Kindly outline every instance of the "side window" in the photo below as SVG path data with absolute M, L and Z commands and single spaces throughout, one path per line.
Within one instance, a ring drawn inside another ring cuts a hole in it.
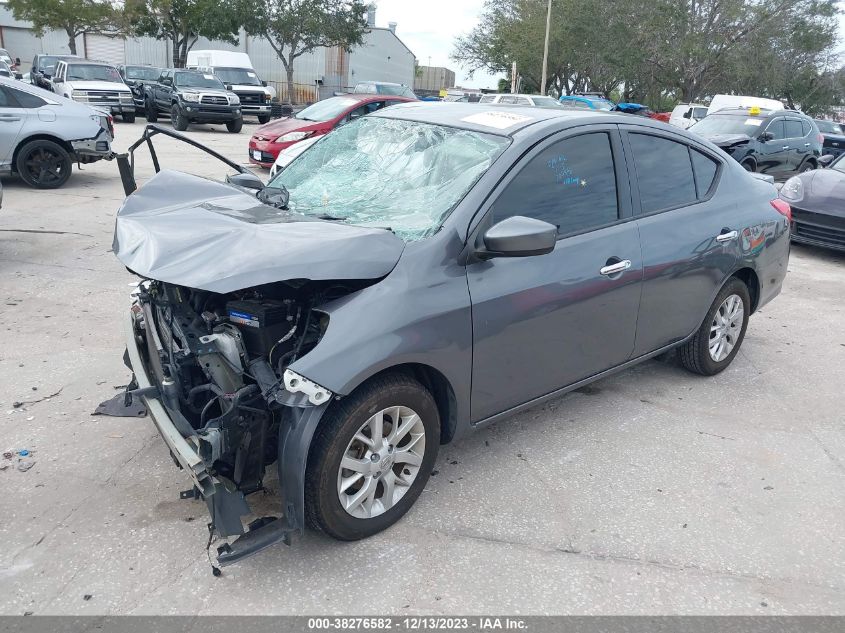
M 800 120 L 794 119 L 787 119 L 785 122 L 785 138 L 801 138 L 805 135 L 802 132 L 802 125 Z
M 693 168 L 698 199 L 704 199 L 715 180 L 718 169 L 718 163 L 704 154 L 694 149 L 690 148 L 689 152 L 691 157 Z
M 765 131 L 772 135 L 772 140 L 780 140 L 785 138 L 784 133 L 784 119 L 779 118 L 774 120 L 767 126 Z
M 0 108 L 14 108 L 18 106 L 11 94 L 10 95 L 11 91 L 3 86 L 0 86 Z
M 25 108 L 38 108 L 47 104 L 47 102 L 37 96 L 24 91 L 8 88 L 11 93 L 14 100 L 16 100 L 20 107 Z
M 609 135 L 605 133 L 590 133 L 555 142 L 529 161 L 510 182 L 491 208 L 494 223 L 511 216 L 520 215 L 543 220 L 557 226 L 559 236 L 587 230 L 611 223 L 618 219 L 618 205 L 614 161 Z
M 693 111 L 693 115 L 692 113 L 693 118 L 700 119 L 706 117 L 708 112 L 707 108 L 694 108 Z
M 693 170 L 687 145 L 661 137 L 637 133 L 630 133 L 629 138 L 632 149 L 640 196 L 642 214 L 649 213 L 676 207 L 695 202 L 697 198 Z
M 811 127 L 810 125 L 807 121 L 803 120 L 801 121 L 802 127 L 802 137 L 804 137 L 808 136 L 811 132 Z
M 485 95 L 480 98 L 479 103 L 493 103 L 495 100 L 495 96 L 491 95 Z
M 509 96 L 502 96 L 498 102 L 500 104 L 514 104 L 515 102 L 515 97 Z
M 518 105 L 532 105 L 532 103 L 527 98 L 523 97 L 515 97 L 514 99 L 514 103 Z

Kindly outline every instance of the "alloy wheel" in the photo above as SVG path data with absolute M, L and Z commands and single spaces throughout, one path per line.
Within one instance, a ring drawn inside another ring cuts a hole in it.
M 24 166 L 34 182 L 40 185 L 49 185 L 61 181 L 63 178 L 67 167 L 63 156 L 44 147 L 38 147 L 28 155 L 24 162 Z
M 337 492 L 342 507 L 351 515 L 357 518 L 368 519 L 385 513 L 397 503 L 408 491 L 419 474 L 426 448 L 425 428 L 421 418 L 414 410 L 404 406 L 393 406 L 385 408 L 368 418 L 355 434 L 343 454 L 337 477 Z
M 736 294 L 730 294 L 722 303 L 714 315 L 710 330 L 709 347 L 709 354 L 713 361 L 720 362 L 729 356 L 736 345 L 742 330 L 744 315 L 744 308 L 742 299 Z

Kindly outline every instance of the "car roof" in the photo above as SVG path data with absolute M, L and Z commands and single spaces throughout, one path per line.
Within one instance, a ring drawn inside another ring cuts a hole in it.
M 375 101 L 381 101 L 386 99 L 399 100 L 404 102 L 415 101 L 414 99 L 400 95 L 381 94 L 363 93 L 344 93 L 346 94 L 337 95 L 329 98 L 351 98 L 356 100 L 360 103 L 365 103 Z
M 387 118 L 401 119 L 505 136 L 510 136 L 532 125 L 549 121 L 553 119 L 562 119 L 575 122 L 608 122 L 631 123 L 631 116 L 623 114 L 589 110 L 563 109 L 546 109 L 527 106 L 485 104 L 475 103 L 410 101 L 381 110 L 369 115 Z M 485 123 L 485 114 L 490 116 L 488 121 L 495 122 L 504 112 L 515 115 L 513 124 L 503 129 Z
M 114 65 L 108 62 L 82 59 L 76 60 L 72 58 L 67 58 L 60 61 L 72 61 L 76 65 L 101 66 L 115 67 Z
M 395 86 L 404 86 L 404 84 L 393 82 L 367 80 L 355 82 L 358 84 L 372 84 L 376 85 Z

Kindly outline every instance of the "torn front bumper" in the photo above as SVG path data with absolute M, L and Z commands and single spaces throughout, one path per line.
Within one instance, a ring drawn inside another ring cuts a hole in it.
M 204 498 L 211 520 L 209 527 L 211 533 L 222 538 L 239 537 L 218 548 L 218 563 L 222 566 L 235 563 L 279 541 L 289 544 L 291 534 L 302 531 L 305 523 L 304 508 L 304 478 L 311 438 L 333 394 L 294 372 L 285 372 L 284 388 L 272 395 L 274 401 L 285 405 L 285 422 L 280 430 L 277 467 L 280 487 L 281 517 L 261 517 L 245 526 L 241 518 L 252 514 L 244 494 L 229 481 L 217 476 L 214 471 L 215 437 L 201 437 L 178 412 L 167 406 L 166 383 L 160 380 L 160 369 L 152 359 L 154 351 L 162 345 L 148 307 L 141 304 L 133 295 L 133 303 L 124 324 L 127 353 L 126 360 L 134 374 L 132 389 L 127 390 L 132 396 L 142 398 L 155 425 L 176 463 L 191 478 L 193 489 L 182 494 L 183 498 Z M 143 328 L 139 327 L 141 320 L 138 314 L 143 315 Z

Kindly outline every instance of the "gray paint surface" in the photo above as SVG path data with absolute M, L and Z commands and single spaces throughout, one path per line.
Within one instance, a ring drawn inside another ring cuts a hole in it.
M 6 344 L 0 359 L 0 433 L 4 446 L 34 449 L 35 466 L 29 471 L 1 470 L 0 614 L 74 614 L 349 614 L 567 613 L 584 614 L 845 614 L 843 575 L 845 519 L 845 432 L 842 427 L 841 394 L 845 378 L 845 336 L 842 331 L 845 258 L 828 251 L 793 245 L 783 294 L 752 318 L 742 352 L 727 372 L 703 380 L 667 363 L 652 361 L 488 428 L 442 449 L 435 468 L 439 471 L 406 518 L 387 532 L 360 543 L 338 543 L 310 531 L 291 548 L 277 547 L 213 578 L 208 566 L 203 502 L 177 500 L 186 483 L 150 421 L 89 416 L 129 376 L 119 356 L 130 275 L 110 252 L 115 212 L 124 198 L 114 164 L 100 162 L 76 174 L 60 192 L 37 192 L 4 177 L 3 229 L 60 230 L 68 234 L 0 232 L 0 262 L 4 275 L 2 311 Z M 233 157 L 242 153 L 244 138 L 201 125 L 187 134 Z M 167 167 L 178 169 L 186 158 L 181 146 L 166 138 L 160 156 Z M 118 125 L 117 144 L 122 149 L 141 134 L 143 123 Z M 209 178 L 222 176 L 214 160 L 195 154 L 192 167 Z M 13 401 L 33 401 L 61 389 L 60 395 L 10 412 Z M 139 159 L 139 182 L 153 173 L 149 160 Z

